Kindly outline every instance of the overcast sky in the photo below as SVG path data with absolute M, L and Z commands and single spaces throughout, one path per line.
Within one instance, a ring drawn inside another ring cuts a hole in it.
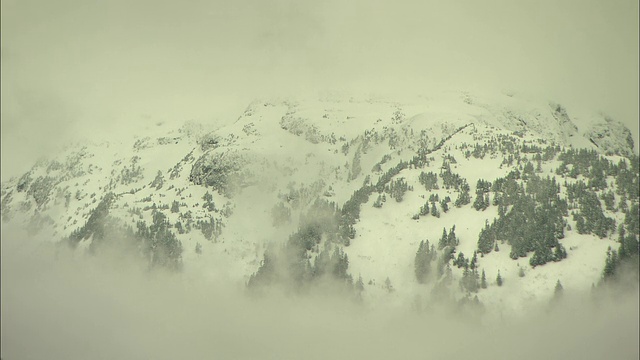
M 33 158 L 63 141 L 88 131 L 98 132 L 122 125 L 123 119 L 139 121 L 143 118 L 212 121 L 226 121 L 219 116 L 241 107 L 252 97 L 266 93 L 292 93 L 321 89 L 343 89 L 363 92 L 378 91 L 419 91 L 440 86 L 485 87 L 521 90 L 602 110 L 629 126 L 638 140 L 638 0 L 506 1 L 304 1 L 282 0 L 189 1 L 127 0 L 91 1 L 69 0 L 2 0 L 2 180 L 28 169 Z

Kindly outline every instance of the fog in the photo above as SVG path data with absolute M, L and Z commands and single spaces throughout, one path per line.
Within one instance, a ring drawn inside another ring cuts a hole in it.
M 335 90 L 356 93 L 414 94 L 441 88 L 522 91 L 576 106 L 600 109 L 630 127 L 638 147 L 638 2 L 633 0 L 605 1 L 398 1 L 259 1 L 152 1 L 2 0 L 1 5 L 2 74 L 1 143 L 2 182 L 29 169 L 37 158 L 75 140 L 136 131 L 156 121 L 181 123 L 189 119 L 219 127 L 234 120 L 252 98 Z M 106 257 L 78 256 L 65 248 L 2 224 L 1 359 L 423 359 L 427 358 L 522 359 L 633 359 L 638 357 L 638 290 L 603 295 L 595 302 L 589 293 L 569 293 L 552 309 L 547 304 L 507 318 L 489 310 L 485 316 L 462 317 L 453 305 L 417 314 L 410 306 L 377 306 L 344 298 L 337 290 L 299 296 L 277 291 L 263 296 L 249 296 L 244 284 L 192 275 L 148 271 L 139 261 L 117 252 Z
M 417 313 L 408 306 L 373 307 L 323 290 L 322 294 L 292 295 L 277 291 L 259 296 L 249 295 L 242 284 L 146 270 L 134 259 L 123 256 L 79 256 L 62 247 L 36 239 L 27 239 L 21 232 L 3 225 L 2 238 L 2 359 L 203 359 L 390 359 L 460 358 L 491 359 L 499 358 L 540 359 L 633 359 L 638 357 L 638 301 L 637 286 L 631 291 L 594 296 L 586 293 L 569 293 L 554 307 L 544 306 L 528 309 L 525 313 L 502 318 L 458 316 L 454 306 L 439 307 L 436 311 Z
M 603 111 L 631 128 L 638 143 L 638 4 L 637 0 L 478 1 L 348 1 L 190 1 L 186 3 L 150 0 L 94 2 L 72 0 L 2 0 L 2 180 L 24 172 L 37 157 L 72 139 L 131 129 L 144 122 L 194 120 L 222 124 L 238 117 L 238 111 L 252 98 L 259 95 L 296 94 L 327 89 L 365 93 L 376 92 L 413 94 L 442 87 L 522 91 L 567 104 Z

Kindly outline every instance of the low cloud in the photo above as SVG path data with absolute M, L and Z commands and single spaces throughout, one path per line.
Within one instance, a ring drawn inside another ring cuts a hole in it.
M 2 359 L 121 359 L 230 358 L 253 359 L 383 359 L 464 358 L 487 359 L 504 358 L 539 359 L 542 353 L 548 359 L 632 359 L 638 357 L 638 288 L 611 296 L 569 293 L 555 306 L 542 305 L 520 314 L 500 317 L 491 309 L 483 317 L 462 315 L 455 306 L 445 306 L 417 314 L 410 306 L 374 306 L 349 300 L 328 293 L 305 296 L 276 292 L 261 297 L 249 296 L 243 285 L 191 276 L 147 270 L 134 260 L 116 256 L 100 257 L 72 254 L 64 247 L 28 238 L 24 233 L 2 226 Z
M 415 93 L 444 86 L 468 89 L 506 89 L 534 93 L 548 99 L 606 113 L 630 127 L 638 144 L 638 19 L 638 2 L 565 1 L 553 3 L 457 2 L 400 2 L 391 4 L 379 1 L 318 2 L 281 0 L 272 2 L 249 0 L 228 3 L 195 1 L 187 6 L 171 2 L 115 1 L 77 5 L 75 1 L 10 0 L 2 2 L 2 113 L 3 173 L 17 174 L 20 162 L 31 162 L 36 155 L 46 154 L 51 147 L 76 138 L 113 130 L 134 129 L 148 118 L 181 122 L 192 119 L 220 124 L 239 114 L 234 110 L 258 95 L 298 94 L 328 89 L 361 92 Z

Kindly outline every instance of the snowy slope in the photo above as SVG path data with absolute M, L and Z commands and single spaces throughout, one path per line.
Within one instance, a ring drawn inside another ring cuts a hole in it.
M 412 261 L 421 239 L 436 243 L 443 230 L 455 226 L 460 243 L 456 250 L 469 257 L 477 248 L 478 232 L 498 215 L 494 205 L 480 212 L 468 205 L 452 209 L 437 218 L 430 216 L 411 219 L 432 193 L 455 200 L 456 192 L 442 188 L 427 192 L 417 179 L 420 172 L 439 172 L 444 159 L 456 158 L 451 170 L 468 180 L 473 198 L 478 179 L 493 181 L 518 167 L 503 165 L 506 154 L 490 154 L 481 159 L 464 155 L 476 144 L 483 145 L 499 136 L 509 137 L 518 144 L 595 149 L 615 162 L 632 153 L 628 130 L 602 114 L 582 115 L 585 121 L 572 119 L 572 111 L 550 101 L 535 101 L 511 95 L 446 92 L 397 101 L 373 97 L 353 98 L 326 96 L 314 99 L 254 101 L 232 124 L 213 131 L 192 122 L 175 129 L 165 124 L 147 128 L 144 132 L 104 142 L 72 145 L 61 153 L 39 162 L 26 174 L 2 184 L 2 220 L 27 226 L 34 233 L 46 234 L 53 241 L 61 241 L 85 224 L 102 198 L 109 192 L 117 194 L 109 215 L 134 228 L 139 220 L 151 223 L 153 209 L 160 210 L 171 224 L 214 220 L 219 224 L 220 233 L 209 241 L 198 229 L 176 234 L 183 246 L 184 276 L 231 279 L 243 285 L 258 268 L 268 244 L 281 244 L 297 229 L 299 218 L 317 197 L 342 205 L 369 177 L 372 182 L 400 161 L 409 161 L 421 149 L 430 149 L 428 164 L 421 168 L 407 168 L 393 178 L 404 178 L 412 188 L 401 203 L 390 199 L 380 208 L 375 208 L 376 193 L 361 208 L 360 220 L 355 224 L 356 236 L 344 250 L 349 259 L 349 272 L 356 280 L 360 274 L 365 282 L 365 298 L 372 304 L 409 305 L 417 295 L 429 298 L 430 287 L 416 283 Z M 478 267 L 485 270 L 490 287 L 478 293 L 478 298 L 489 307 L 500 304 L 503 309 L 516 312 L 531 302 L 550 299 L 557 279 L 569 290 L 586 290 L 601 277 L 606 248 L 616 246 L 615 235 L 603 239 L 569 230 L 561 241 L 569 253 L 565 260 L 530 268 L 528 258 L 509 259 L 509 244 L 501 244 L 501 250 L 478 258 Z M 206 161 L 216 161 L 228 171 L 229 193 L 194 183 L 194 168 Z M 291 212 L 290 221 L 274 226 L 272 211 L 280 201 Z M 561 184 L 567 179 L 554 173 L 559 163 L 556 159 L 543 162 L 542 174 L 556 177 Z M 458 299 L 465 294 L 457 285 L 463 270 L 453 267 L 452 295 Z M 204 195 L 211 194 L 215 208 L 205 209 Z M 494 284 L 498 269 L 505 282 L 501 288 Z M 77 251 L 88 249 L 92 239 L 82 241 Z M 391 294 L 383 286 L 387 277 L 394 286 Z M 610 213 L 619 224 L 625 217 L 620 213 Z M 170 211 L 174 201 L 179 202 L 179 212 Z M 518 277 L 519 268 L 525 268 L 525 277 Z

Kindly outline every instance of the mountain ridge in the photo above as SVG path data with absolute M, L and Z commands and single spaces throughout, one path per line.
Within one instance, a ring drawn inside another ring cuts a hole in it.
M 369 99 L 254 101 L 235 122 L 209 133 L 196 123 L 185 123 L 180 129 L 165 131 L 162 125 L 127 144 L 124 140 L 69 148 L 58 158 L 41 161 L 25 174 L 2 184 L 2 220 L 27 225 L 33 233 L 46 232 L 53 242 L 73 238 L 79 249 L 91 249 L 103 232 L 108 233 L 107 217 L 130 229 L 121 236 L 137 239 L 138 249 L 149 262 L 167 255 L 187 273 L 228 277 L 244 283 L 250 280 L 264 264 L 264 254 L 274 243 L 285 247 L 303 227 L 318 200 L 331 205 L 328 228 L 321 227 L 318 239 L 303 252 L 312 267 L 323 249 L 341 249 L 337 257 L 348 256 L 348 266 L 340 274 L 354 281 L 364 275 L 365 298 L 374 302 L 390 293 L 401 302 L 425 291 L 415 281 L 411 267 L 420 239 L 437 243 L 441 227 L 449 232 L 456 224 L 461 241 L 453 248 L 469 257 L 477 248 L 478 235 L 484 224 L 499 215 L 499 205 L 487 204 L 481 212 L 474 208 L 480 179 L 493 183 L 517 171 L 532 178 L 548 176 L 563 182 L 561 195 L 564 199 L 569 185 L 581 180 L 591 181 L 592 164 L 574 176 L 557 168 L 566 162 L 571 169 L 581 169 L 565 160 L 574 149 L 586 148 L 586 158 L 632 168 L 635 159 L 629 130 L 609 119 L 592 116 L 590 124 L 575 124 L 564 107 L 554 103 L 534 106 L 508 95 L 500 95 L 496 106 L 490 100 L 465 93 L 450 93 L 439 97 L 403 102 Z M 521 308 L 529 296 L 546 298 L 558 277 L 583 290 L 600 279 L 605 263 L 606 248 L 618 246 L 614 229 L 605 230 L 604 240 L 588 234 L 576 234 L 574 219 L 567 213 L 563 218 L 566 237 L 561 242 L 570 254 L 566 260 L 538 267 L 529 265 L 533 252 L 527 251 L 516 261 L 492 253 L 478 260 L 494 279 L 496 267 L 507 280 L 505 287 L 511 287 L 511 310 Z M 482 302 L 495 305 L 499 286 L 493 285 L 478 294 Z M 518 286 L 509 283 L 521 266 L 536 275 Z M 418 214 L 426 199 L 438 195 L 438 200 L 425 202 L 441 214 L 424 218 Z M 438 189 L 427 190 L 421 182 L 427 171 L 435 175 Z M 618 224 L 626 222 L 623 212 L 605 209 L 605 215 Z M 463 192 L 459 186 L 468 187 L 468 204 L 453 205 Z M 463 182 L 449 188 L 444 183 L 443 173 Z M 451 278 L 461 280 L 464 266 L 451 269 Z M 616 186 L 615 176 L 606 174 L 606 186 Z M 376 193 L 390 195 L 385 204 L 376 201 Z M 637 203 L 637 194 L 625 193 L 632 207 Z M 395 247 L 389 248 L 383 239 L 394 239 Z M 619 205 L 623 195 L 615 194 L 614 203 Z M 468 291 L 451 290 L 456 298 Z M 495 197 L 498 192 L 488 191 L 485 196 Z M 594 191 L 601 198 L 604 188 Z M 501 240 L 501 247 L 514 246 Z M 581 212 L 579 202 L 572 209 Z M 518 180 L 524 187 L 529 180 Z M 99 212 L 100 203 L 107 212 Z M 461 228 L 461 219 L 469 225 Z

